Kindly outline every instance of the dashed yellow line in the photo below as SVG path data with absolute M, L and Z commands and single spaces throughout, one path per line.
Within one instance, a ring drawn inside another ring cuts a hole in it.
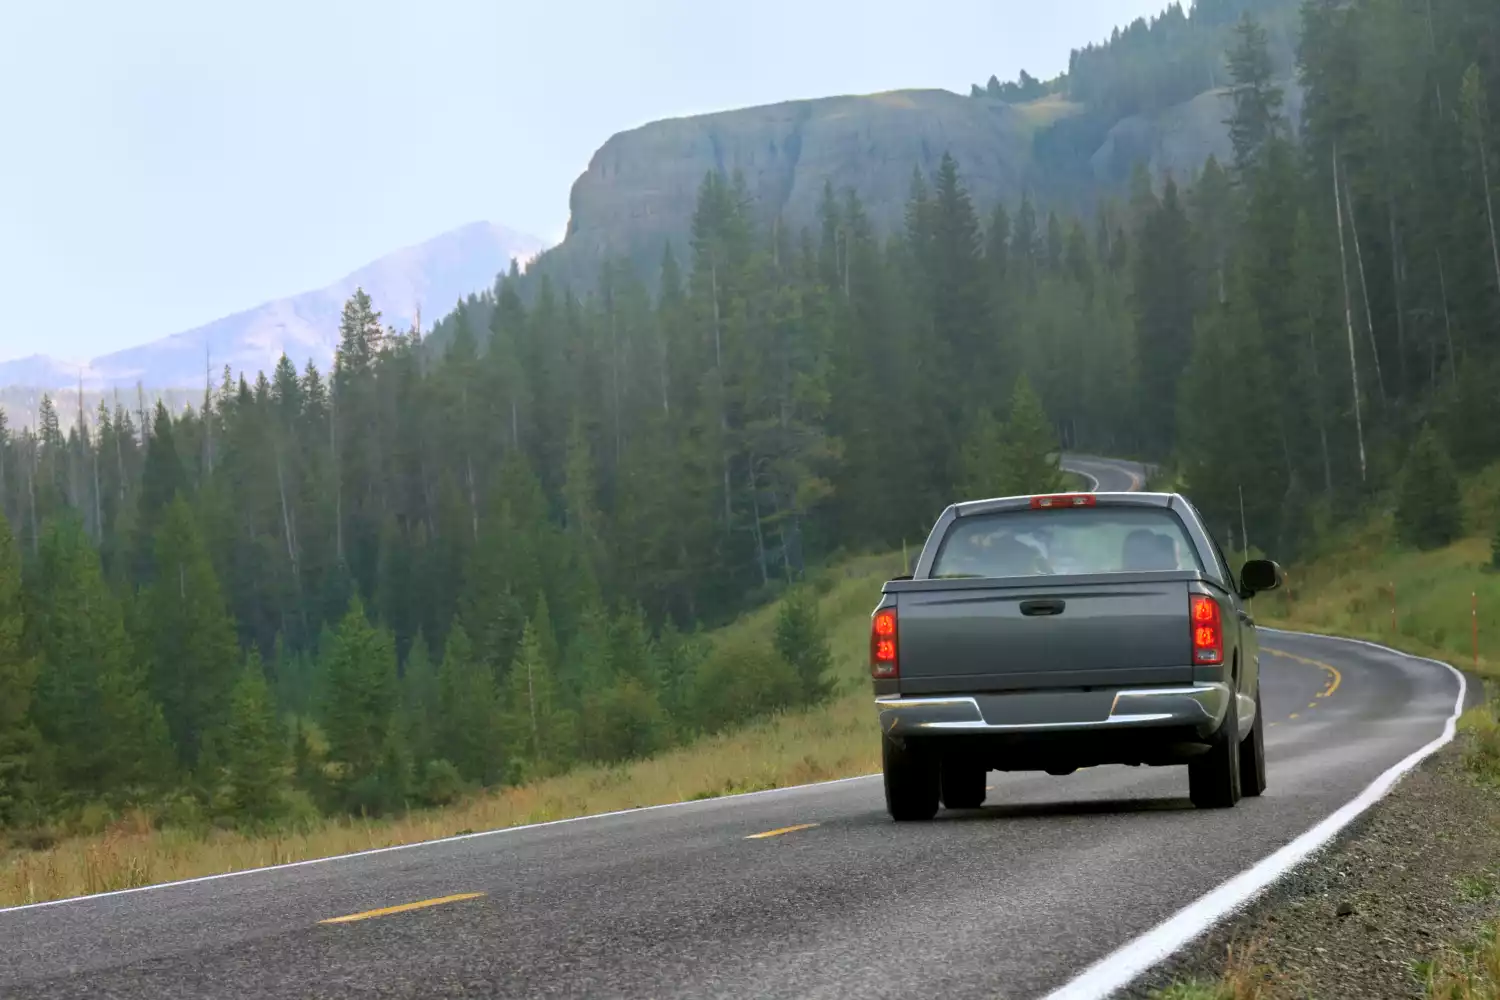
M 338 924 L 358 921 L 456 902 L 478 898 L 486 895 L 481 892 L 452 895 L 378 909 L 322 920 L 319 924 Z
M 819 823 L 806 823 L 772 830 L 750 835 L 744 839 L 763 839 L 800 831 L 817 827 Z

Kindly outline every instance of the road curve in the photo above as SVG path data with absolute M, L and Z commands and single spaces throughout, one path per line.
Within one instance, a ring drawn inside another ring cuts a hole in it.
M 1062 777 L 993 774 L 987 806 L 922 824 L 894 824 L 886 816 L 878 777 L 644 810 L 109 896 L 0 911 L 0 997 L 552 997 L 1040 997 L 1286 844 L 1353 799 L 1383 772 L 1441 734 L 1454 710 L 1460 679 L 1442 665 L 1339 640 L 1267 633 L 1262 639 L 1269 782 L 1267 794 L 1226 811 L 1196 811 L 1188 804 L 1186 770 L 1101 767 Z M 320 921 L 457 895 L 469 897 L 334 925 Z
M 1065 454 L 1060 457 L 1059 465 L 1062 470 L 1082 475 L 1090 481 L 1088 489 L 1092 492 L 1134 492 L 1144 488 L 1149 469 L 1146 465 L 1126 460 L 1069 454 Z

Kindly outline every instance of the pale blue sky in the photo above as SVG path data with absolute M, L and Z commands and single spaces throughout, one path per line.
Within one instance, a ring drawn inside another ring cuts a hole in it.
M 38 352 L 81 360 L 198 325 L 239 309 L 325 284 L 380 255 L 473 220 L 488 219 L 553 240 L 564 230 L 569 187 L 608 135 L 659 118 L 828 94 L 937 86 L 962 92 L 991 74 L 1051 76 L 1065 66 L 1070 47 L 1105 37 L 1114 25 L 1160 10 L 1166 0 L 970 0 L 923 5 L 905 0 L 525 0 L 0 0 L 0 311 L 0 360 Z

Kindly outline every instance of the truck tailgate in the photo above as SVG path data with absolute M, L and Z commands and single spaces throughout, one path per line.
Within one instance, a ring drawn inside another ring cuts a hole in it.
M 1188 573 L 1138 574 L 1133 578 L 1058 578 L 1005 581 L 925 581 L 896 585 L 899 631 L 901 693 L 914 694 L 1191 683 L 1193 676 Z

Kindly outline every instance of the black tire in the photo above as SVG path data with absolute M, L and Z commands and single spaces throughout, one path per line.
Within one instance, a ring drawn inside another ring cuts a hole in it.
M 899 742 L 883 735 L 882 749 L 884 785 L 887 808 L 893 820 L 900 822 L 931 820 L 936 814 L 939 804 L 939 773 L 936 759 L 919 745 L 909 741 Z
M 940 790 L 943 807 L 951 810 L 976 809 L 982 805 L 986 796 L 986 772 L 983 766 L 965 761 L 944 761 L 941 766 Z
M 1213 736 L 1210 751 L 1192 759 L 1189 765 L 1190 799 L 1197 808 L 1232 808 L 1241 797 L 1240 764 L 1240 741 L 1238 737 L 1238 722 L 1237 699 L 1232 693 L 1227 711 L 1219 729 Z
M 1257 797 L 1263 793 L 1267 785 L 1265 759 L 1263 714 L 1259 689 L 1256 691 L 1256 715 L 1252 731 L 1240 745 L 1239 762 L 1241 789 L 1242 795 L 1246 797 Z

